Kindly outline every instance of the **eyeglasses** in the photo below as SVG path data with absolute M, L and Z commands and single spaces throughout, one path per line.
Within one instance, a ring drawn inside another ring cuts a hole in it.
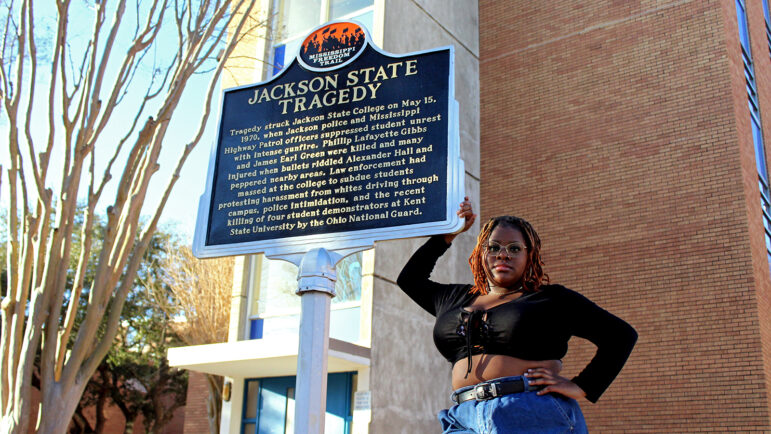
M 507 255 L 513 257 L 518 255 L 524 251 L 527 247 L 518 243 L 514 243 L 504 246 L 496 242 L 489 242 L 485 245 L 485 249 L 487 253 L 493 255 L 497 255 L 503 251 L 507 252 Z

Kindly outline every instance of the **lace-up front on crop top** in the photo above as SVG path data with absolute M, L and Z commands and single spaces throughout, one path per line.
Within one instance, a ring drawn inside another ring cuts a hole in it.
M 557 306 L 542 292 L 525 294 L 518 298 L 485 310 L 470 311 L 467 307 L 457 306 L 437 314 L 434 330 L 434 341 L 441 354 L 452 363 L 464 358 L 468 359 L 468 373 L 472 369 L 471 356 L 477 354 L 494 354 L 507 355 L 527 360 L 538 360 L 561 359 L 567 351 L 567 342 L 570 336 L 566 331 L 554 326 L 554 318 L 551 314 Z
M 435 343 L 441 354 L 453 364 L 466 357 L 471 370 L 471 355 L 482 354 L 506 355 L 526 360 L 547 360 L 560 359 L 565 356 L 571 335 L 587 339 L 598 347 L 596 355 L 581 373 L 571 380 L 586 392 L 586 398 L 594 403 L 621 370 L 637 339 L 636 331 L 627 323 L 596 305 L 581 294 L 559 285 L 543 285 L 537 292 L 524 294 L 518 298 L 483 311 L 471 312 L 467 309 L 477 297 L 469 293 L 470 284 L 444 284 L 431 281 L 430 276 L 437 260 L 449 247 L 441 236 L 432 238 L 415 252 L 396 280 L 401 289 L 424 309 L 436 317 L 433 335 Z
M 464 338 L 466 343 L 465 347 L 468 359 L 466 377 L 471 372 L 472 364 L 472 354 L 481 352 L 485 353 L 485 347 L 489 341 L 489 327 L 486 321 L 486 312 L 478 310 L 469 312 L 464 309 L 459 314 L 459 323 L 456 329 L 456 334 Z

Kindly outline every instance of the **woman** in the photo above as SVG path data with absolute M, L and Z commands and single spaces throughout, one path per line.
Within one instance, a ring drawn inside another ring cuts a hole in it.
M 504 216 L 491 219 L 482 229 L 469 261 L 475 284 L 440 284 L 430 280 L 430 275 L 438 258 L 446 251 L 457 234 L 434 236 L 414 253 L 396 282 L 416 302 L 435 317 L 434 341 L 441 354 L 452 363 L 453 407 L 438 414 L 444 433 L 471 432 L 498 433 L 521 432 L 586 432 L 586 426 L 577 399 L 582 398 L 595 402 L 619 373 L 636 342 L 637 334 L 630 325 L 599 307 L 581 295 L 562 286 L 550 284 L 540 256 L 540 239 L 529 223 L 517 217 Z M 578 336 L 589 340 L 598 347 L 596 355 L 578 376 L 568 379 L 558 375 L 570 336 Z M 465 222 L 462 233 L 470 228 L 476 217 L 467 197 L 457 213 Z

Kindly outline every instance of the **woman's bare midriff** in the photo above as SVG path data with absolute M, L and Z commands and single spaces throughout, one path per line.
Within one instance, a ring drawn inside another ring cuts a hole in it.
M 458 361 L 453 365 L 452 372 L 452 383 L 453 389 L 457 389 L 461 387 L 473 385 L 486 381 L 502 377 L 523 375 L 527 370 L 542 367 L 552 370 L 555 374 L 561 372 L 561 362 L 556 360 L 536 361 L 526 360 L 504 355 L 478 354 L 472 356 L 472 371 L 466 376 L 468 364 L 468 359 L 464 358 Z

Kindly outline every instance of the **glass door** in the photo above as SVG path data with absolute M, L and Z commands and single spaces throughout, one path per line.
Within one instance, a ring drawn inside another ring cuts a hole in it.
M 294 391 L 296 376 L 246 379 L 244 407 L 241 433 L 246 434 L 294 434 L 294 412 L 295 406 Z M 353 392 L 355 377 L 355 373 L 328 373 L 326 410 L 325 421 L 325 433 L 349 434 L 352 418 L 351 399 Z

